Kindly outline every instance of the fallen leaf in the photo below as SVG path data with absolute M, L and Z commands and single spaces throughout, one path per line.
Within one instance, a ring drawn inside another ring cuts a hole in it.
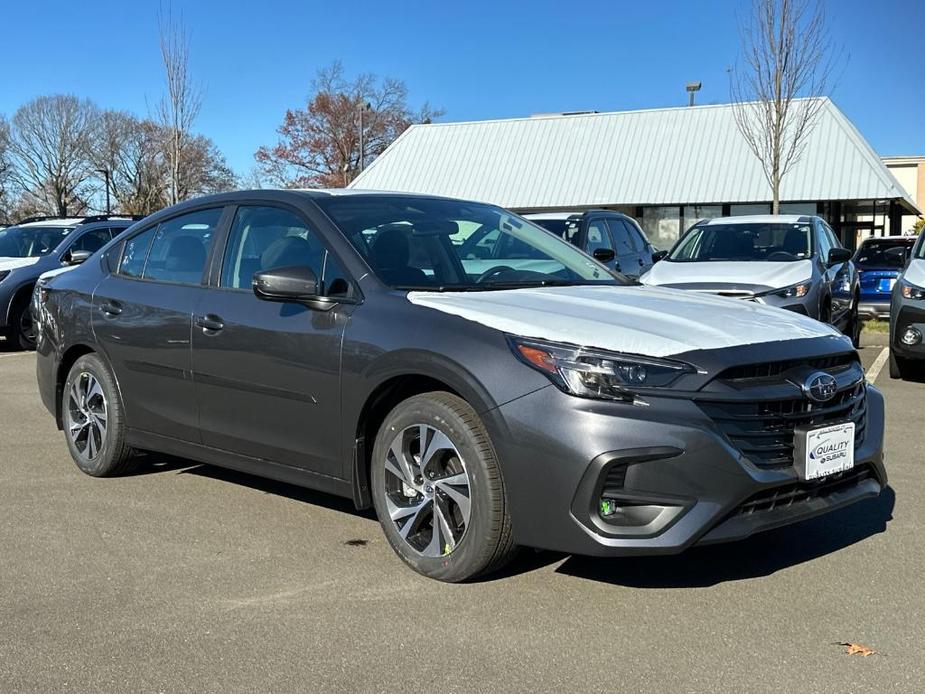
M 352 539 L 344 542 L 345 545 L 349 546 L 360 547 L 365 546 L 370 542 L 365 539 Z
M 874 650 L 864 645 L 850 642 L 839 642 L 836 644 L 846 648 L 846 655 L 859 655 L 863 657 L 867 657 L 876 653 Z

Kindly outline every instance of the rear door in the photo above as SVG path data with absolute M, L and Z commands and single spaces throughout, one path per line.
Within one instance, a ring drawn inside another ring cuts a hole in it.
M 199 442 L 198 411 L 191 373 L 191 336 L 192 314 L 203 290 L 202 284 L 209 253 L 223 214 L 223 207 L 217 206 L 181 214 L 139 231 L 124 242 L 115 270 L 98 285 L 93 298 L 92 323 L 97 339 L 113 367 L 119 380 L 129 427 L 162 436 L 193 442 Z
M 203 443 L 208 446 L 315 471 L 333 477 L 342 477 L 340 442 L 340 370 L 342 337 L 353 308 L 354 284 L 301 210 L 263 203 L 237 206 L 221 259 L 216 256 L 209 288 L 198 297 L 192 331 L 192 363 Z M 324 294 L 346 300 L 325 312 L 297 303 L 270 302 L 256 298 L 252 288 L 253 275 L 258 271 L 289 266 L 308 266 L 322 280 Z

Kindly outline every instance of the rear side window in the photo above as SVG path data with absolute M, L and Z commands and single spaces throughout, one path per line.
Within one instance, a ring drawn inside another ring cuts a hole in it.
M 214 239 L 215 230 L 222 213 L 222 208 L 206 209 L 172 218 L 126 241 L 119 271 L 122 275 L 166 282 L 185 284 L 200 284 L 209 250 Z

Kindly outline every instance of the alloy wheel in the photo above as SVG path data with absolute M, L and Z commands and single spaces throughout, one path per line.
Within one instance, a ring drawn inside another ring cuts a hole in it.
M 95 460 L 102 450 L 105 439 L 108 421 L 107 401 L 100 382 L 94 375 L 88 372 L 81 372 L 72 384 L 68 396 L 68 435 L 77 451 L 88 460 Z
M 462 540 L 469 525 L 471 506 L 471 493 L 469 477 L 459 451 L 446 434 L 429 424 L 417 424 L 403 429 L 393 440 L 385 460 L 385 496 L 390 519 L 402 540 L 416 552 L 427 557 L 440 557 L 452 553 Z
M 37 335 L 35 322 L 33 319 L 31 308 L 28 307 L 22 311 L 19 320 L 19 334 L 24 340 L 30 344 L 36 343 Z

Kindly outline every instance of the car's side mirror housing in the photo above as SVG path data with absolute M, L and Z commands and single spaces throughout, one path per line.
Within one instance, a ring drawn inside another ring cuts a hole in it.
M 665 250 L 657 250 L 652 255 L 652 262 L 656 263 L 662 260 L 668 256 L 669 251 Z
M 611 261 L 615 258 L 615 250 L 608 248 L 597 248 L 592 252 L 592 256 L 601 263 L 607 263 Z
M 884 252 L 884 256 L 891 266 L 901 268 L 905 266 L 907 258 L 907 249 L 900 246 L 888 249 Z
M 92 256 L 94 252 L 87 250 L 73 250 L 66 253 L 63 259 L 64 264 L 72 266 L 82 264 Z
M 852 252 L 846 249 L 840 248 L 832 248 L 829 252 L 827 261 L 827 265 L 830 267 L 841 263 L 848 262 L 852 257 Z
M 302 303 L 316 309 L 327 310 L 336 305 L 337 301 L 328 297 L 323 296 L 321 285 L 316 275 L 310 268 L 302 266 L 290 266 L 265 270 L 255 274 L 253 278 L 253 291 L 259 299 L 267 301 Z

